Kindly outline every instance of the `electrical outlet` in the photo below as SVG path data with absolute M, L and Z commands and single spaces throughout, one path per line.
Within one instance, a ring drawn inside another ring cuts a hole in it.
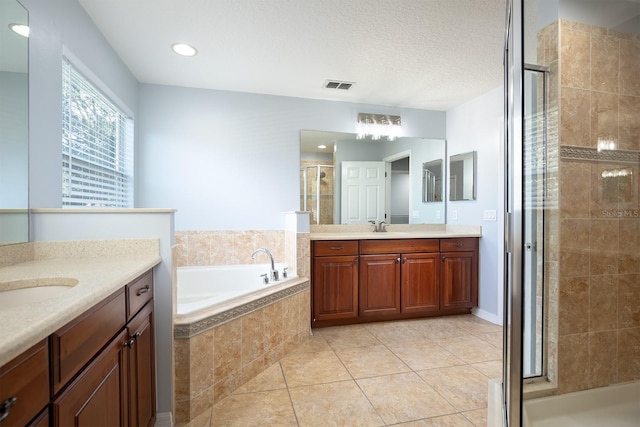
M 497 219 L 497 214 L 496 210 L 484 210 L 483 217 L 484 220 L 487 221 L 496 221 Z
M 451 214 L 452 220 L 457 221 L 458 219 L 458 214 L 457 210 L 452 210 Z

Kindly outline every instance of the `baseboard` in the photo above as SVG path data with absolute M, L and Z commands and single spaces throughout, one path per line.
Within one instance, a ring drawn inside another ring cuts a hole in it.
M 171 427 L 173 426 L 172 417 L 172 413 L 170 412 L 164 412 L 162 413 L 156 413 L 156 416 L 155 427 Z
M 476 308 L 472 310 L 472 314 L 483 319 L 495 324 L 500 325 L 502 326 L 503 320 L 494 314 L 478 308 Z

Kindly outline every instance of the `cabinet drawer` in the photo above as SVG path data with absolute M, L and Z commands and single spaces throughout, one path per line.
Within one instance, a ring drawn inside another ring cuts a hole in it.
M 440 239 L 440 252 L 463 251 L 478 251 L 478 238 L 459 238 L 453 239 Z
M 314 256 L 325 256 L 348 255 L 358 255 L 358 240 L 346 240 L 344 241 L 314 241 Z
M 38 414 L 47 404 L 49 400 L 49 366 L 47 341 L 45 339 L 0 368 L 0 406 L 15 398 L 14 402 L 8 409 L 8 415 L 1 423 L 8 426 L 24 426 Z
M 126 320 L 126 301 L 124 288 L 113 295 L 87 312 L 83 314 L 51 335 L 52 384 L 53 394 L 57 394 L 71 378 L 77 374 L 83 366 L 87 364 L 105 344 L 125 326 Z
M 383 254 L 406 253 L 419 253 L 438 252 L 439 250 L 439 243 L 438 239 L 382 239 L 380 240 L 362 240 L 360 243 L 360 254 Z
M 151 270 L 146 273 L 126 286 L 127 292 L 127 319 L 131 319 L 145 304 L 153 298 L 153 273 Z

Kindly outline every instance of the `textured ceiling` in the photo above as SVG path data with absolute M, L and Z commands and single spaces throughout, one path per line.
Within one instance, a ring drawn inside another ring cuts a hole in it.
M 139 81 L 145 83 L 214 89 L 438 110 L 447 110 L 502 84 L 502 54 L 506 0 L 136 0 L 78 0 L 112 46 Z M 186 42 L 197 47 L 199 54 L 190 58 L 178 57 L 169 48 L 174 42 Z M 357 83 L 348 91 L 330 90 L 323 87 L 327 78 Z

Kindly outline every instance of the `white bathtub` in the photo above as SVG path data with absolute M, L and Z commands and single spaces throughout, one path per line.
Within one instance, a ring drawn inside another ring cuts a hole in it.
M 528 427 L 640 427 L 640 382 L 635 382 L 547 397 L 525 400 L 523 411 L 523 426 Z
M 177 268 L 177 315 L 183 315 L 192 313 L 249 295 L 253 293 L 261 293 L 267 288 L 279 285 L 296 279 L 295 275 L 290 275 L 286 279 L 282 277 L 283 264 L 276 264 L 276 268 L 280 273 L 281 280 L 274 283 L 264 284 L 264 279 L 261 275 L 270 273 L 270 264 L 249 264 L 247 265 L 225 265 L 181 267 Z

